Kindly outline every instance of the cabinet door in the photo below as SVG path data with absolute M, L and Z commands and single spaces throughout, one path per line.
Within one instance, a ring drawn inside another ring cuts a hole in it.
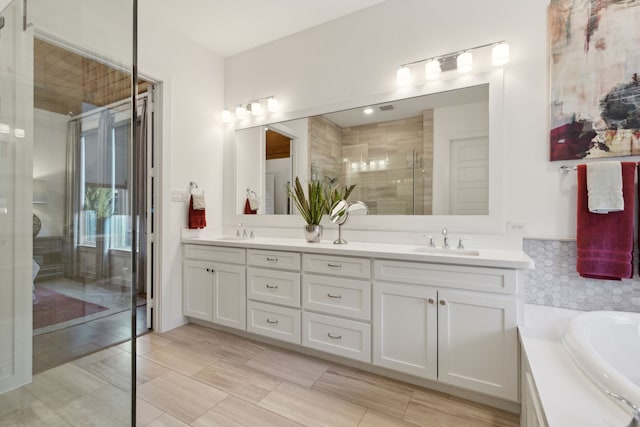
M 212 268 L 212 264 L 204 261 L 184 260 L 183 271 L 183 315 L 212 322 L 213 281 Z
M 435 288 L 414 285 L 374 283 L 373 330 L 373 364 L 425 378 L 435 380 L 437 376 L 437 310 L 436 306 L 437 292 Z
M 439 369 L 438 380 L 445 383 L 507 399 L 513 401 L 517 401 L 517 387 L 518 381 L 517 358 L 516 302 L 509 298 L 462 291 L 444 290 L 440 289 L 438 293 L 438 351 Z
M 213 271 L 213 306 L 212 321 L 215 323 L 246 331 L 246 270 L 245 266 L 216 263 L 212 265 Z

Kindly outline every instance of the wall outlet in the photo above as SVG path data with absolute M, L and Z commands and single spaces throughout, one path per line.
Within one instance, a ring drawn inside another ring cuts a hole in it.
M 510 234 L 515 234 L 522 235 L 526 233 L 526 224 L 522 223 L 508 222 L 507 225 L 507 233 Z
M 185 190 L 179 189 L 172 189 L 171 197 L 172 201 L 177 202 L 181 202 L 183 203 L 187 201 L 187 193 Z

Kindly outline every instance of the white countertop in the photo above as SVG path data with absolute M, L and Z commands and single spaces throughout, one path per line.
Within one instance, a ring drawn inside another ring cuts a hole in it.
M 590 427 L 620 427 L 627 426 L 631 419 L 631 415 L 614 402 L 581 372 L 571 359 L 562 342 L 564 331 L 570 319 L 583 312 L 574 310 L 525 304 L 524 317 L 525 325 L 519 326 L 520 338 L 532 372 L 549 427 L 567 427 L 571 426 Z
M 324 240 L 318 243 L 309 243 L 302 239 L 294 239 L 263 237 L 246 239 L 238 239 L 226 236 L 218 237 L 183 237 L 182 243 L 278 250 L 291 250 L 309 253 L 319 253 L 348 256 L 355 256 L 372 257 L 408 261 L 416 261 L 449 264 L 517 269 L 533 268 L 534 264 L 532 259 L 523 251 L 468 248 L 468 251 L 477 251 L 478 255 L 463 255 L 453 247 L 447 250 L 437 249 L 442 252 L 420 252 L 420 250 L 428 250 L 427 246 L 361 242 L 350 242 L 344 245 L 335 245 L 329 240 Z

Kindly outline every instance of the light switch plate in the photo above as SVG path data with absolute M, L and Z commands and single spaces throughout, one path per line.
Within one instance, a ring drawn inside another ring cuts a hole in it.
M 182 203 L 186 202 L 187 198 L 187 193 L 185 190 L 179 189 L 172 189 L 172 195 L 171 193 L 172 201 L 177 202 L 182 202 Z

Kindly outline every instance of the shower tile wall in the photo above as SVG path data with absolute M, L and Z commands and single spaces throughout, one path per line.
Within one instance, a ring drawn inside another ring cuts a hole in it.
M 634 254 L 634 278 L 619 281 L 587 279 L 580 277 L 576 271 L 577 250 L 575 241 L 536 240 L 524 239 L 524 251 L 535 261 L 536 267 L 524 273 L 524 283 L 527 303 L 588 311 L 599 310 L 610 310 L 640 312 L 640 279 L 637 272 L 638 268 L 638 250 Z

